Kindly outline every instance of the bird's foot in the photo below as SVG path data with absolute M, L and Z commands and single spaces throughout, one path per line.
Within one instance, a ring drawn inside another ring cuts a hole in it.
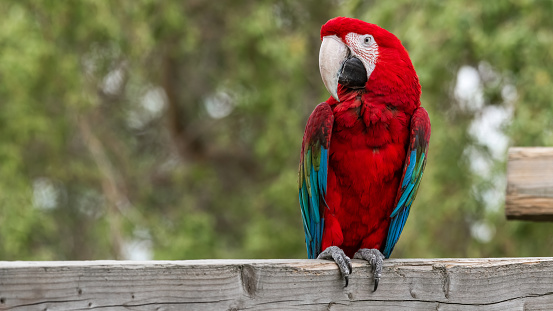
M 350 258 L 343 252 L 343 250 L 336 246 L 330 246 L 320 253 L 317 259 L 322 259 L 333 260 L 338 266 L 341 272 L 341 273 L 345 280 L 345 287 L 347 287 L 349 282 L 349 276 L 352 272 L 352 266 Z
M 368 249 L 364 248 L 357 251 L 354 256 L 355 259 L 362 259 L 367 260 L 373 269 L 374 279 L 374 291 L 376 291 L 378 286 L 379 281 L 381 277 L 382 271 L 383 261 L 385 257 L 378 249 Z

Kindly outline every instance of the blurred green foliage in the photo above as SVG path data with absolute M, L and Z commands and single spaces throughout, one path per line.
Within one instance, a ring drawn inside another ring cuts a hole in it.
M 546 223 L 507 222 L 503 216 L 506 146 L 553 146 L 553 18 L 553 1 L 346 1 L 160 1 L 144 0 L 94 1 L 5 1 L 0 2 L 0 141 L 0 260 L 54 260 L 152 257 L 156 259 L 233 258 L 306 258 L 304 238 L 297 198 L 296 171 L 304 125 L 314 106 L 328 97 L 318 73 L 319 27 L 334 16 L 345 15 L 376 23 L 396 34 L 408 49 L 423 87 L 422 103 L 430 113 L 433 129 L 429 160 L 421 189 L 393 257 L 553 256 L 553 227 Z M 459 91 L 461 72 L 476 74 L 476 85 L 468 95 Z M 493 144 L 504 139 L 506 144 Z

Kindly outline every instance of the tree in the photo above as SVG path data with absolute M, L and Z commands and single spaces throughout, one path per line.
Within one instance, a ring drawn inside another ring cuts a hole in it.
M 553 141 L 550 83 L 553 67 L 548 64 L 553 38 L 548 12 L 553 10 L 548 2 L 409 1 L 381 2 L 351 1 L 237 1 L 227 4 L 198 1 L 119 1 L 108 2 L 85 1 L 67 2 L 4 1 L 0 6 L 4 18 L 0 23 L 0 96 L 3 100 L 0 130 L 0 259 L 97 259 L 151 256 L 156 259 L 306 257 L 297 197 L 296 173 L 303 127 L 314 106 L 328 97 L 318 73 L 319 28 L 328 18 L 344 14 L 378 24 L 398 35 L 410 53 L 423 87 L 423 104 L 430 113 L 433 129 L 429 162 L 415 206 L 394 254 L 401 257 L 466 256 L 545 256 L 553 243 L 552 229 L 546 224 L 506 222 L 503 215 L 505 145 L 550 145 Z M 463 76 L 472 75 L 474 87 L 464 94 L 458 90 Z M 504 145 L 490 144 L 490 139 L 505 140 Z M 487 122 L 499 116 L 499 122 Z

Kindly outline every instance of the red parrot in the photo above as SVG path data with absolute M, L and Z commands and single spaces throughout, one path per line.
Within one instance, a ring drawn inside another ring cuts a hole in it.
M 308 258 L 333 259 L 338 265 L 347 285 L 352 269 L 350 257 L 367 260 L 373 266 L 375 291 L 381 276 L 383 259 L 389 257 L 401 233 L 420 184 L 427 158 L 430 134 L 430 123 L 427 111 L 421 106 L 420 97 L 421 89 L 417 75 L 407 52 L 397 37 L 379 26 L 355 19 L 337 16 L 321 27 L 321 45 L 319 57 L 319 66 L 323 82 L 332 96 L 325 102 L 318 105 L 308 119 L 302 143 L 299 172 L 299 198 L 305 234 Z

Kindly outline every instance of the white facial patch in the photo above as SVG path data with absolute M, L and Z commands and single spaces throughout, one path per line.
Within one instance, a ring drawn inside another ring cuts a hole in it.
M 367 79 L 369 79 L 371 74 L 374 70 L 378 56 L 378 45 L 374 39 L 373 35 L 363 35 L 355 33 L 348 33 L 345 37 L 346 43 L 350 48 L 352 54 L 358 57 L 362 61 L 365 66 L 367 73 Z

